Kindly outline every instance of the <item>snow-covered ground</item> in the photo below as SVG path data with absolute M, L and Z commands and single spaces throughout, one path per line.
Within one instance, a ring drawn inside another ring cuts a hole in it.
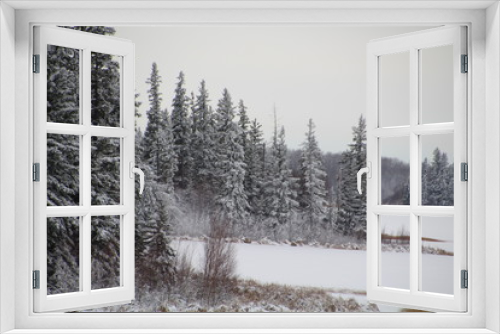
M 243 279 L 252 279 L 264 283 L 274 283 L 294 286 L 317 287 L 362 291 L 366 290 L 366 251 L 330 249 L 307 246 L 293 247 L 289 245 L 270 245 L 238 243 L 234 245 L 237 255 L 237 274 Z M 424 254 L 422 259 L 423 271 L 423 286 L 426 291 L 445 293 L 452 293 L 453 256 Z M 382 281 L 385 285 L 393 287 L 409 287 L 409 253 L 383 252 Z M 198 269 L 202 270 L 203 247 L 205 243 L 197 241 L 175 241 L 171 244 L 181 252 L 188 252 L 193 254 L 193 265 Z M 354 297 L 361 302 L 366 302 L 366 296 L 356 294 L 348 297 Z M 382 307 L 383 311 L 395 311 L 395 309 Z

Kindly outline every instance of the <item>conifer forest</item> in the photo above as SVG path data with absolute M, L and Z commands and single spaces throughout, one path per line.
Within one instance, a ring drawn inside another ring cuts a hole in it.
M 366 242 L 366 183 L 363 177 L 363 195 L 357 193 L 356 172 L 366 166 L 366 121 L 361 112 L 357 123 L 352 125 L 352 139 L 343 152 L 323 152 L 315 134 L 316 125 L 312 118 L 303 127 L 303 142 L 300 149 L 288 149 L 286 129 L 275 120 L 273 133 L 266 137 L 259 119 L 252 118 L 244 100 L 234 100 L 229 87 L 221 92 L 209 92 L 205 81 L 199 82 L 198 91 L 186 91 L 185 81 L 189 74 L 180 72 L 176 78 L 165 78 L 154 61 L 147 82 L 149 88 L 147 96 L 136 94 L 136 117 L 141 117 L 138 110 L 141 103 L 147 107 L 145 129 L 135 126 L 135 164 L 145 172 L 145 192 L 140 196 L 136 179 L 135 231 L 136 299 L 131 305 L 103 308 L 98 311 L 169 312 L 281 312 L 324 312 L 377 311 L 377 306 L 335 296 L 321 288 L 267 284 L 237 276 L 237 245 L 285 245 L 298 251 L 301 245 L 310 245 L 326 248 L 336 246 L 363 250 Z M 47 122 L 79 124 L 79 52 L 70 48 L 51 46 L 48 52 Z M 47 222 L 48 294 L 79 291 L 79 218 L 49 218 Z M 74 135 L 48 134 L 47 139 L 47 206 L 79 206 L 80 194 L 79 168 L 79 137 Z M 91 110 L 92 126 L 115 126 L 120 125 L 120 65 L 112 55 L 92 53 Z M 97 216 L 92 218 L 92 289 L 120 286 L 120 216 Z M 92 137 L 92 161 L 91 205 L 111 205 L 120 203 L 120 139 Z M 431 157 L 421 163 L 423 205 L 453 205 L 453 160 L 436 146 Z M 394 157 L 381 157 L 382 200 L 384 204 L 409 205 L 409 164 Z M 80 27 L 69 28 L 97 34 L 113 36 L 113 27 Z M 202 257 L 198 262 L 182 243 L 194 241 L 200 244 Z M 173 100 L 165 101 L 163 84 L 167 80 L 176 82 Z

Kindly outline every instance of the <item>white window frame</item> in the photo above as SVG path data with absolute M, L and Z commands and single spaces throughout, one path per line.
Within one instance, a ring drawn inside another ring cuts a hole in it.
M 467 270 L 466 228 L 467 224 L 467 182 L 460 181 L 461 163 L 467 163 L 467 131 L 466 126 L 467 104 L 467 73 L 461 73 L 461 55 L 467 54 L 466 27 L 457 25 L 450 25 L 372 41 L 368 43 L 367 52 L 367 161 L 372 177 L 367 179 L 367 299 L 376 302 L 412 306 L 429 310 L 465 311 L 467 307 L 467 291 L 461 287 L 461 270 Z M 453 122 L 426 124 L 422 122 L 422 105 L 418 102 L 421 98 L 421 50 L 450 44 L 453 48 L 452 58 Z M 431 293 L 422 290 L 421 229 L 420 218 L 425 217 L 448 217 L 453 219 L 453 265 L 452 294 Z M 425 206 L 420 203 L 421 193 L 421 135 L 449 134 L 453 137 L 454 189 L 454 206 Z M 396 54 L 401 52 L 408 53 L 409 98 L 409 125 L 384 127 L 381 123 L 382 116 L 379 104 L 379 84 L 381 75 L 380 60 L 383 56 Z M 399 289 L 382 286 L 379 280 L 382 276 L 380 233 L 381 216 L 408 216 L 410 237 L 409 268 L 409 289 Z M 390 137 L 408 141 L 410 172 L 409 176 L 411 197 L 409 205 L 384 205 L 381 201 L 381 140 Z
M 495 333 L 500 332 L 500 251 L 500 168 L 500 97 L 500 12 L 497 1 L 399 1 L 395 2 L 373 1 L 271 1 L 205 2 L 186 1 L 144 2 L 84 1 L 10 1 L 0 3 L 0 248 L 0 333 L 77 333 L 79 329 L 88 329 L 84 333 L 142 333 L 146 332 L 165 333 L 282 333 L 286 332 L 301 333 Z M 383 24 L 416 25 L 463 24 L 469 26 L 470 58 L 468 130 L 471 135 L 468 144 L 470 154 L 469 217 L 468 265 L 470 276 L 468 293 L 469 307 L 467 313 L 405 314 L 133 314 L 33 314 L 33 292 L 30 288 L 32 261 L 32 184 L 30 180 L 32 149 L 32 104 L 27 97 L 31 96 L 31 67 L 32 25 L 53 23 L 77 25 L 103 24 L 112 26 L 142 24 L 295 24 Z M 103 6 L 115 10 L 102 10 Z
M 88 305 L 95 307 L 129 303 L 135 297 L 134 237 L 135 209 L 134 175 L 131 170 L 134 166 L 135 153 L 134 98 L 135 89 L 134 82 L 134 44 L 128 41 L 106 36 L 98 36 L 83 32 L 61 28 L 37 26 L 34 29 L 34 53 L 39 55 L 39 73 L 33 75 L 34 103 L 34 162 L 40 163 L 40 181 L 33 184 L 34 216 L 33 224 L 34 240 L 34 270 L 39 270 L 39 288 L 34 291 L 34 311 L 40 312 L 88 309 Z M 47 45 L 56 45 L 79 50 L 81 60 L 79 69 L 80 87 L 79 124 L 52 123 L 47 121 Z M 47 295 L 47 221 L 48 217 L 79 217 L 80 244 L 79 291 L 70 293 Z M 49 134 L 67 134 L 79 136 L 80 164 L 79 169 L 80 191 L 80 204 L 75 206 L 47 206 L 47 136 Z M 114 127 L 106 126 L 93 126 L 91 122 L 91 52 L 96 52 L 119 56 L 120 66 L 120 124 Z M 118 287 L 92 290 L 91 277 L 91 225 L 93 216 L 114 216 L 120 216 L 119 229 L 119 271 L 120 283 Z M 115 138 L 120 140 L 120 203 L 116 205 L 91 205 L 91 137 L 104 138 Z

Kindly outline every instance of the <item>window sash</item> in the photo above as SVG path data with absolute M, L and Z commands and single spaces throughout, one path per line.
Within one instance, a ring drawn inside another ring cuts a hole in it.
M 40 270 L 40 288 L 33 290 L 35 312 L 66 311 L 98 307 L 104 305 L 127 303 L 134 299 L 134 215 L 134 180 L 129 177 L 130 162 L 134 162 L 134 115 L 133 44 L 127 41 L 63 28 L 43 27 L 35 27 L 34 52 L 40 55 L 40 73 L 33 74 L 34 80 L 34 105 L 35 109 L 34 136 L 34 161 L 40 163 L 40 181 L 34 184 L 34 270 Z M 47 123 L 47 45 L 53 45 L 80 50 L 79 83 L 79 114 L 80 124 Z M 47 286 L 47 217 L 79 217 L 79 292 L 48 295 Z M 47 206 L 47 134 L 74 134 L 80 137 L 79 178 L 80 206 Z M 98 52 L 122 57 L 120 76 L 120 119 L 121 125 L 117 127 L 91 126 L 91 52 Z M 93 290 L 91 284 L 92 261 L 91 252 L 92 216 L 109 216 L 120 215 L 120 287 Z M 92 136 L 120 138 L 120 191 L 121 205 L 96 206 L 91 204 L 91 140 Z
M 467 162 L 466 97 L 467 92 L 466 75 L 460 72 L 460 56 L 467 53 L 465 39 L 466 27 L 452 26 L 427 30 L 373 41 L 368 44 L 367 59 L 368 72 L 367 93 L 367 160 L 372 166 L 372 178 L 367 180 L 367 294 L 369 300 L 398 305 L 433 310 L 457 311 L 464 312 L 467 308 L 467 290 L 461 289 L 460 278 L 460 270 L 467 269 L 467 236 L 467 183 L 460 180 L 460 166 L 462 162 Z M 420 71 L 419 50 L 453 44 L 453 98 L 454 122 L 419 125 L 419 111 L 421 89 L 420 84 Z M 454 236 L 453 241 L 454 252 L 453 259 L 453 295 L 445 295 L 420 291 L 422 278 L 420 217 L 425 216 L 453 217 Z M 419 204 L 422 175 L 420 166 L 421 136 L 431 134 L 453 134 L 454 150 L 454 207 L 423 206 Z M 404 214 L 410 216 L 410 243 L 409 272 L 410 282 L 409 291 L 379 286 L 381 274 L 380 214 Z M 379 102 L 379 60 L 381 56 L 400 52 L 409 52 L 409 125 L 398 127 L 382 127 L 379 123 L 380 117 Z M 410 206 L 401 206 L 381 205 L 381 161 L 380 138 L 396 137 L 405 136 L 409 137 L 410 167 Z

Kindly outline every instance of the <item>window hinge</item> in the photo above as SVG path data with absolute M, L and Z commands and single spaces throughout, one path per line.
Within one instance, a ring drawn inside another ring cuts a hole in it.
M 33 166 L 32 173 L 32 177 L 33 181 L 38 182 L 40 181 L 40 164 L 38 163 L 34 163 Z
M 34 54 L 33 57 L 33 73 L 40 73 L 40 55 L 36 54 Z
M 462 56 L 461 54 L 461 73 L 468 73 L 468 55 L 463 54 Z
M 461 288 L 463 289 L 467 289 L 468 287 L 468 271 L 466 270 L 461 270 Z
M 40 289 L 40 271 L 38 270 L 34 270 L 32 279 L 33 281 L 33 286 L 32 284 L 33 289 Z
M 466 163 L 461 163 L 461 181 L 468 181 L 468 164 Z

